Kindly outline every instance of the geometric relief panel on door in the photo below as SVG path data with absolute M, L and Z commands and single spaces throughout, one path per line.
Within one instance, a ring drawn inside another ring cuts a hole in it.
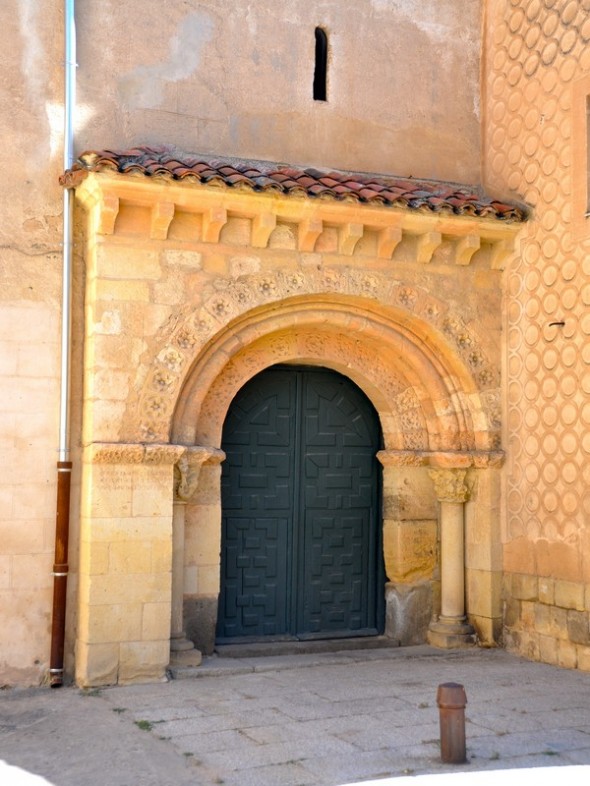
M 286 624 L 285 589 L 287 557 L 287 544 L 286 537 L 287 521 L 283 518 L 253 518 L 237 516 L 227 516 L 224 520 L 224 536 L 223 569 L 225 590 L 223 596 L 224 607 L 223 612 L 224 628 L 219 634 L 225 637 L 241 635 L 263 636 L 284 633 Z
M 357 508 L 366 508 L 374 504 L 374 490 L 375 456 L 373 451 L 361 453 L 358 449 L 354 454 L 342 453 L 317 453 L 314 449 L 313 453 L 308 452 L 304 462 L 305 505 L 315 509 L 347 510 Z
M 362 446 L 372 447 L 373 443 L 371 430 L 366 421 L 363 410 L 359 407 L 360 401 L 356 401 L 355 392 L 349 389 L 338 387 L 335 391 L 333 386 L 310 379 L 306 391 L 306 401 L 307 413 L 305 427 L 306 431 L 305 438 L 309 446 L 343 447 Z
M 306 558 L 304 579 L 307 587 L 307 597 L 302 624 L 303 630 L 311 633 L 347 630 L 353 631 L 371 626 L 371 620 L 367 619 L 365 586 L 368 567 L 366 541 L 369 516 L 363 514 L 351 516 L 334 517 L 309 512 L 306 524 Z

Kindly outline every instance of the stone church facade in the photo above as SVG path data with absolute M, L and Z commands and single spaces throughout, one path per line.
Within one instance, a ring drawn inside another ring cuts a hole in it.
M 60 3 L 38 12 L 24 3 L 5 23 L 18 27 L 20 70 L 8 93 L 14 109 L 3 113 L 7 181 L 3 250 L 2 345 L 6 386 L 0 398 L 4 452 L 1 572 L 5 637 L 0 659 L 6 683 L 39 682 L 48 670 L 56 491 L 54 471 L 59 388 L 61 188 L 73 194 L 74 209 L 69 447 L 72 470 L 64 672 L 85 687 L 162 678 L 169 663 L 195 664 L 219 643 L 379 636 L 401 646 L 428 641 L 438 647 L 502 645 L 529 658 L 590 670 L 590 546 L 587 533 L 589 427 L 587 219 L 590 6 L 577 0 L 390 2 L 366 0 L 343 12 L 338 3 L 259 3 L 227 13 L 221 0 L 174 5 L 164 22 L 150 2 L 135 19 L 113 2 L 77 11 L 78 73 L 76 161 L 64 174 L 60 156 Z

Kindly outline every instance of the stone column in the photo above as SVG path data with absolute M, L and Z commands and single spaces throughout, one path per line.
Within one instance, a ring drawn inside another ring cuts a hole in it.
M 434 469 L 428 472 L 433 481 L 437 498 L 440 503 L 441 562 L 441 615 L 429 625 L 428 640 L 432 645 L 445 648 L 466 646 L 474 642 L 474 632 L 465 615 L 465 554 L 464 531 L 464 504 L 470 494 L 465 481 L 466 469 Z
M 172 532 L 173 549 L 172 560 L 172 592 L 171 615 L 170 666 L 199 666 L 202 660 L 202 654 L 186 636 L 184 629 L 183 609 L 184 605 L 184 553 L 185 531 L 185 507 L 194 494 L 198 486 L 201 466 L 218 451 L 211 448 L 196 447 L 187 449 L 174 467 L 175 475 Z

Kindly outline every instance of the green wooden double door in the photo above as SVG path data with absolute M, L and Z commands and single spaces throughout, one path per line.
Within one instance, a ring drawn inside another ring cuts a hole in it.
M 382 551 L 379 520 L 379 472 L 376 454 L 380 446 L 380 428 L 375 410 L 362 392 L 347 378 L 326 369 L 277 367 L 262 372 L 244 386 L 233 401 L 224 426 L 222 447 L 227 456 L 222 469 L 222 528 L 221 589 L 217 631 L 218 641 L 329 638 L 379 634 L 383 626 L 383 586 Z

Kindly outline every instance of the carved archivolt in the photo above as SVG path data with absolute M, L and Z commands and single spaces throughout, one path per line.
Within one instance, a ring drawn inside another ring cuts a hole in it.
M 388 408 L 397 422 L 395 429 L 405 436 L 395 448 L 415 450 L 432 448 L 424 420 L 439 419 L 442 432 L 498 431 L 497 400 L 499 372 L 488 359 L 477 335 L 445 301 L 436 298 L 421 287 L 392 280 L 381 274 L 346 268 L 336 270 L 311 268 L 302 270 L 269 272 L 244 275 L 235 280 L 219 279 L 212 283 L 200 307 L 182 309 L 159 334 L 160 347 L 152 356 L 151 366 L 139 368 L 143 382 L 136 405 L 131 403 L 126 414 L 126 431 L 147 443 L 169 440 L 173 413 L 182 387 L 201 364 L 205 363 L 210 387 L 224 370 L 224 387 L 244 379 L 243 365 L 250 369 L 250 375 L 272 363 L 321 360 L 345 373 L 351 365 L 367 371 L 368 383 L 388 399 Z M 421 380 L 412 380 L 420 366 L 420 354 L 427 358 L 446 388 L 425 394 Z M 341 314 L 348 313 L 348 323 L 333 327 L 334 312 L 329 303 L 338 301 Z M 461 373 L 438 357 L 436 343 L 462 367 Z M 298 303 L 313 304 L 315 315 L 299 313 Z M 473 410 L 476 422 L 453 422 Z M 285 315 L 282 327 L 279 320 L 269 326 L 269 315 Z M 463 444 L 450 447 L 474 448 L 468 438 L 458 438 Z M 452 425 L 445 427 L 446 410 L 451 414 Z M 209 348 L 215 343 L 217 356 L 212 358 Z M 397 358 L 384 359 L 384 355 L 397 353 Z M 460 384 L 456 377 L 459 372 L 465 377 Z M 449 435 L 440 434 L 441 446 Z M 479 397 L 479 391 L 486 391 L 486 398 Z M 264 336 L 264 346 L 257 347 Z

